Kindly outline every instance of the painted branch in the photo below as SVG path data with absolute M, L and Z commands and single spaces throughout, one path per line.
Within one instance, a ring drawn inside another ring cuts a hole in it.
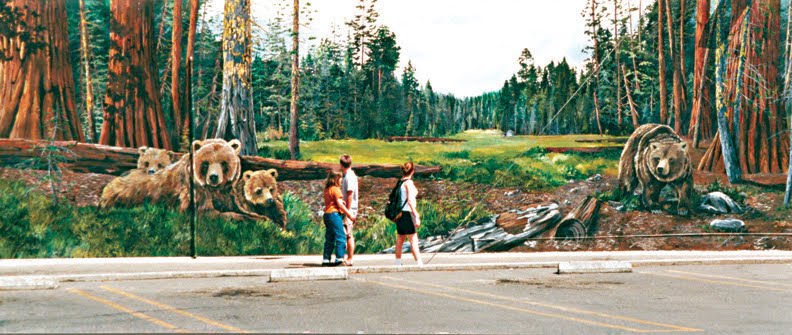
M 386 139 L 389 142 L 407 142 L 411 141 L 418 142 L 440 143 L 455 142 L 466 142 L 466 140 L 445 138 L 416 137 L 408 136 L 393 136 Z
M 56 146 L 66 148 L 73 153 L 73 157 L 68 157 L 64 167 L 76 172 L 85 173 L 96 173 L 118 175 L 135 168 L 138 157 L 138 149 L 117 147 L 68 141 L 55 142 Z M 328 171 L 338 168 L 338 164 L 297 161 L 287 161 L 248 156 L 242 156 L 243 170 L 278 169 L 280 180 L 309 180 L 325 178 Z M 18 139 L 0 139 L 0 166 L 14 166 L 40 157 L 40 151 L 36 148 L 44 148 L 50 144 L 46 141 L 37 141 Z M 400 167 L 396 165 L 354 165 L 353 170 L 360 176 L 370 176 L 386 178 L 397 177 L 401 175 Z M 416 176 L 427 176 L 441 172 L 441 167 L 416 166 Z M 31 166 L 36 169 L 44 166 Z

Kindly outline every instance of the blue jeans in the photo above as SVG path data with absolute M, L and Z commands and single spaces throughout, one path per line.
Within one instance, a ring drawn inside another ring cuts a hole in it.
M 323 219 L 326 229 L 323 259 L 326 260 L 330 260 L 335 247 L 336 259 L 337 261 L 341 261 L 345 255 L 346 249 L 346 236 L 343 223 L 343 216 L 339 213 L 331 213 L 327 214 L 324 214 Z

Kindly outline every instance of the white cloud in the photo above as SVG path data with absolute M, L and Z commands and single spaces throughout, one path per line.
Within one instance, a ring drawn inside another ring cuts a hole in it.
M 572 66 L 580 66 L 587 57 L 581 50 L 588 44 L 582 14 L 586 0 L 496 0 L 484 1 L 462 0 L 379 0 L 380 24 L 388 25 L 395 34 L 402 51 L 400 67 L 405 65 L 409 59 L 417 69 L 417 77 L 423 82 L 430 79 L 435 90 L 454 94 L 458 96 L 470 96 L 498 89 L 517 69 L 517 59 L 522 49 L 528 47 L 540 65 L 566 57 Z M 319 38 L 329 36 L 333 25 L 344 27 L 344 22 L 354 15 L 357 0 L 315 0 L 310 2 L 315 11 L 313 23 L 306 33 Z M 261 22 L 272 16 L 275 0 L 253 0 L 253 16 Z M 222 9 L 222 0 L 213 0 L 213 7 Z M 652 1 L 644 0 L 644 7 Z

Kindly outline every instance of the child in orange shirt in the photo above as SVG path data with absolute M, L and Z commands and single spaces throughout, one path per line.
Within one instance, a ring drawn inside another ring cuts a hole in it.
M 346 237 L 342 214 L 346 216 L 352 222 L 356 221 L 356 217 L 348 210 L 344 202 L 340 186 L 343 175 L 339 172 L 333 171 L 328 174 L 323 194 L 324 200 L 324 211 L 323 220 L 326 227 L 326 231 L 323 258 L 322 266 L 335 266 L 343 264 L 348 265 L 343 261 L 346 250 Z M 336 258 L 335 262 L 331 263 L 331 256 L 335 248 Z

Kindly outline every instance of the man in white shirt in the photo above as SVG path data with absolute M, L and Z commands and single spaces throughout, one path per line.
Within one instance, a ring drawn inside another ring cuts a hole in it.
M 358 178 L 351 168 L 352 160 L 349 155 L 344 155 L 340 157 L 340 163 L 343 171 L 342 192 L 343 199 L 350 213 L 356 217 L 358 214 Z M 353 263 L 353 258 L 355 246 L 355 242 L 353 228 L 353 222 L 348 218 L 344 218 L 344 223 L 347 239 L 347 263 L 351 266 Z

